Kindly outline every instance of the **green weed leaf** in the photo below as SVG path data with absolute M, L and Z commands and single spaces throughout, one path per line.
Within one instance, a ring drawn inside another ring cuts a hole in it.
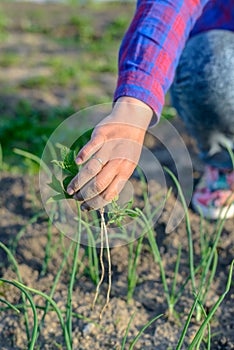
M 69 199 L 67 198 L 71 198 L 73 197 L 67 194 L 67 193 L 63 191 L 63 193 L 58 194 L 49 198 L 47 202 L 47 204 L 50 203 L 56 202 L 60 200 L 62 200 L 66 198 Z
M 59 193 L 62 193 L 63 191 L 63 189 L 60 182 L 53 173 L 52 178 L 52 182 L 47 185 L 49 186 L 55 191 Z
M 65 169 L 64 162 L 62 161 L 54 160 L 50 161 L 57 166 L 62 169 Z
M 75 154 L 74 150 L 69 150 L 64 159 L 63 165 L 64 163 L 64 168 L 68 171 L 74 176 L 76 175 L 78 171 L 78 167 L 75 161 Z
M 69 148 L 64 146 L 62 146 L 60 152 L 62 161 L 63 160 L 64 160 L 66 156 L 69 151 Z

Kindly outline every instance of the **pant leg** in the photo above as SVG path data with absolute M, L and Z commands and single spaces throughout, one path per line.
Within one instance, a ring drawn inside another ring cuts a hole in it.
M 234 32 L 223 30 L 212 30 L 196 35 L 189 39 L 181 56 L 170 92 L 171 94 L 172 103 L 185 123 L 188 130 L 196 140 L 200 151 L 200 155 L 204 162 L 213 166 L 223 168 L 232 168 L 232 163 L 226 145 L 234 150 Z

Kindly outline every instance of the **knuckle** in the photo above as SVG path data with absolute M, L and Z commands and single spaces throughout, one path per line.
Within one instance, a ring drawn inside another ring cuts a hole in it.
M 102 134 L 102 130 L 100 128 L 98 131 L 98 129 L 94 131 L 92 135 L 90 143 L 93 145 L 91 146 L 97 146 L 101 144 L 103 144 L 105 138 L 103 132 Z
M 103 138 L 105 134 L 105 126 L 103 125 L 98 125 L 100 124 L 96 125 L 92 133 L 91 138 L 92 139 L 103 139 Z
M 128 168 L 123 168 L 120 174 L 121 180 L 125 181 L 131 176 L 133 172 L 133 168 L 131 167 L 126 167 Z
M 74 183 L 75 189 L 77 190 L 81 188 L 83 183 L 83 178 L 82 176 L 84 175 L 80 174 L 79 174 L 75 180 Z
M 88 158 L 89 151 L 87 147 L 86 148 L 87 144 L 79 153 L 81 157 L 85 159 L 87 156 Z
M 71 187 L 75 192 L 78 187 L 78 178 L 76 177 L 70 182 L 69 187 Z
M 96 171 L 95 167 L 91 164 L 89 162 L 85 168 L 85 170 L 86 174 L 91 176 L 95 175 Z
M 87 200 L 93 196 L 93 192 L 92 188 L 85 186 L 80 190 L 80 198 L 81 196 L 83 200 Z
M 105 181 L 101 179 L 97 179 L 95 183 L 95 188 L 98 193 L 102 192 L 105 188 Z
M 83 187 L 82 187 L 80 191 L 83 198 L 83 199 L 88 200 L 92 198 L 95 198 L 101 191 L 101 185 L 97 184 L 96 181 L 92 180 L 89 184 L 87 184 Z
M 74 198 L 75 199 L 78 201 L 83 201 L 84 199 L 82 192 L 83 191 L 79 191 L 75 193 Z

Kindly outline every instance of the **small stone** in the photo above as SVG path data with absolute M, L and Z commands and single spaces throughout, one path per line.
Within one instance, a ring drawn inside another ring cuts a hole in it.
M 83 335 L 84 337 L 90 334 L 90 332 L 91 334 L 94 328 L 94 324 L 92 323 L 88 323 L 83 329 Z
M 74 347 L 78 346 L 79 343 L 78 338 L 74 337 L 73 340 L 73 345 Z

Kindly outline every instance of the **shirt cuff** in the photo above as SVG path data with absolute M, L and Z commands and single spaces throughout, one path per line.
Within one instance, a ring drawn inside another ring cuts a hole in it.
M 153 116 L 150 125 L 151 126 L 155 125 L 159 121 L 161 113 L 163 108 L 164 102 L 164 92 L 160 83 L 153 79 L 148 75 L 142 72 L 138 72 L 127 72 L 120 75 L 118 79 L 117 87 L 114 94 L 114 102 L 116 102 L 118 98 L 125 96 L 133 97 L 145 103 L 151 108 L 153 112 Z

